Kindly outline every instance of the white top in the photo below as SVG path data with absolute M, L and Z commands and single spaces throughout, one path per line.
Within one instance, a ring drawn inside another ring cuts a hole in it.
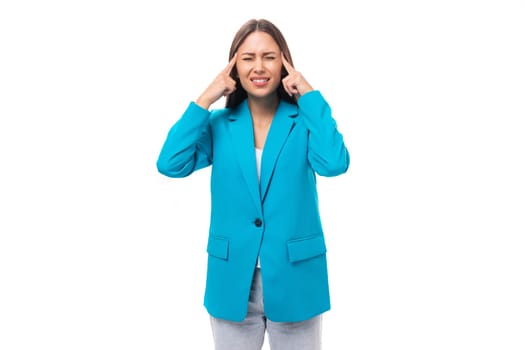
M 261 166 L 261 164 L 262 154 L 263 150 L 258 148 L 255 148 L 256 159 L 257 171 L 258 179 L 260 183 Z

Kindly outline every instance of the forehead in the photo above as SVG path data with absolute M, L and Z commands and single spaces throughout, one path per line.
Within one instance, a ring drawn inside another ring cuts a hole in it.
M 265 52 L 272 51 L 279 52 L 279 47 L 277 43 L 270 34 L 263 32 L 258 31 L 252 33 L 248 35 L 238 49 L 239 53 L 248 53 Z

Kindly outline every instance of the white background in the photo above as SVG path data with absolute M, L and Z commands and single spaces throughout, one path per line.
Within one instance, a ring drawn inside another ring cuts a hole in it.
M 212 349 L 212 337 L 203 303 L 209 199 L 208 168 L 185 179 L 167 179 L 156 172 L 155 162 L 169 127 L 226 64 L 230 43 L 237 29 L 249 18 L 267 18 L 277 24 L 287 38 L 297 69 L 328 99 L 351 154 L 351 170 L 338 178 L 319 179 L 320 203 L 326 232 L 333 307 L 324 317 L 324 349 L 384 350 L 525 349 L 525 144 L 523 120 L 525 116 L 525 5 L 520 0 L 468 1 L 257 1 L 10 1 L 0 4 L 0 235 L 0 350 Z

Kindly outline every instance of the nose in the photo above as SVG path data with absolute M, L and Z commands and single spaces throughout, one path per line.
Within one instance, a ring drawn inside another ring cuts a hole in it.
M 264 71 L 263 64 L 263 63 L 262 59 L 258 58 L 254 61 L 254 68 L 253 66 L 254 71 L 259 72 Z

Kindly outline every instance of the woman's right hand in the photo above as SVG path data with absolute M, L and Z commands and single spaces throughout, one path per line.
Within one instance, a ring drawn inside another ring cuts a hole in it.
M 196 101 L 198 105 L 205 109 L 207 109 L 215 102 L 223 96 L 227 96 L 236 90 L 236 82 L 230 75 L 231 72 L 236 63 L 237 54 L 235 53 L 231 60 L 230 60 L 228 64 L 223 70 L 206 89 Z

